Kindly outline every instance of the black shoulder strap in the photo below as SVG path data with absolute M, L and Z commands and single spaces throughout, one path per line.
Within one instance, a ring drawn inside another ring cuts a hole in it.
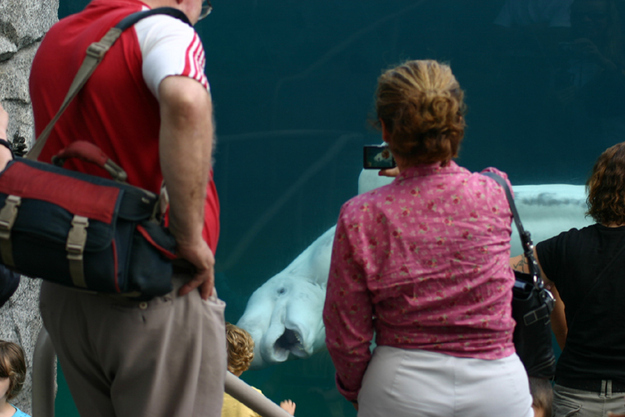
M 56 123 L 72 100 L 82 88 L 104 57 L 106 53 L 121 35 L 123 31 L 131 27 L 142 19 L 158 14 L 162 14 L 169 15 L 178 19 L 191 26 L 189 19 L 181 10 L 169 7 L 163 7 L 140 12 L 134 13 L 121 20 L 116 26 L 110 29 L 100 41 L 91 44 L 87 49 L 85 58 L 75 77 L 63 102 L 57 113 L 42 132 L 32 148 L 24 158 L 32 160 L 36 160 L 44 147 L 48 137 Z
M 161 14 L 169 15 L 178 19 L 182 21 L 192 27 L 192 25 L 187 16 L 180 10 L 175 8 L 169 7 L 160 7 L 162 8 L 157 8 L 140 12 L 134 13 L 121 20 L 115 27 L 123 31 L 127 29 L 135 24 L 141 20 L 150 16 Z
M 510 190 L 505 180 L 500 176 L 491 172 L 481 173 L 483 175 L 493 179 L 501 185 L 505 192 L 520 238 L 524 254 L 528 262 L 528 266 L 530 271 L 530 275 L 534 276 L 534 285 L 540 284 L 536 280 L 540 275 L 540 269 L 534 255 L 534 248 L 530 233 L 524 229 L 520 219 L 520 217 Z

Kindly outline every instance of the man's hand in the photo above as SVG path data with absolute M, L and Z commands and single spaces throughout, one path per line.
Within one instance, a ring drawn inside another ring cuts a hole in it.
M 177 252 L 178 256 L 188 261 L 195 266 L 196 270 L 192 279 L 181 287 L 178 294 L 182 296 L 186 295 L 197 288 L 199 288 L 202 299 L 207 300 L 213 294 L 214 286 L 214 267 L 215 261 L 213 253 L 204 240 L 191 244 L 178 243 Z

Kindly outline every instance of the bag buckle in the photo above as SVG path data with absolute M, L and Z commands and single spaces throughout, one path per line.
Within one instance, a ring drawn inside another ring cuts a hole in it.
M 104 165 L 104 167 L 109 174 L 113 177 L 113 179 L 124 184 L 127 180 L 127 174 L 119 165 L 112 161 L 113 160 L 108 159 Z
M 122 30 L 114 27 L 109 30 L 104 37 L 97 42 L 92 43 L 87 49 L 86 54 L 94 58 L 100 62 L 108 50 L 121 34 Z
M 15 267 L 15 263 L 13 257 L 13 253 L 11 239 L 11 231 L 18 214 L 18 208 L 21 204 L 21 197 L 13 195 L 10 195 L 6 198 L 4 207 L 0 211 L 0 254 L 5 265 L 11 267 Z
M 6 200 L 4 206 L 0 212 L 0 239 L 9 239 L 11 230 L 14 224 L 17 217 L 18 212 L 18 208 L 21 204 L 21 197 L 13 195 L 9 195 Z
M 106 52 L 108 51 L 109 47 L 105 45 L 103 45 L 97 42 L 93 42 L 87 49 L 86 54 L 98 60 L 98 61 L 102 59 Z
M 549 307 L 544 304 L 537 308 L 527 313 L 522 317 L 526 326 L 529 326 L 541 320 L 545 319 L 547 320 L 545 324 L 549 324 L 550 314 Z
M 75 215 L 72 220 L 72 227 L 69 232 L 66 243 L 67 258 L 69 261 L 70 276 L 74 285 L 78 287 L 87 288 L 84 273 L 83 255 L 86 244 L 87 236 L 87 229 L 89 225 L 88 218 L 83 216 Z

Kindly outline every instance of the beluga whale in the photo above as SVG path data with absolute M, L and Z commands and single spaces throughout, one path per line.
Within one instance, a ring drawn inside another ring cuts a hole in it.
M 257 369 L 289 360 L 309 357 L 315 353 L 325 349 L 325 331 L 322 318 L 335 226 L 332 226 L 314 241 L 283 270 L 266 281 L 250 296 L 245 310 L 237 325 L 250 333 L 255 342 L 254 357 L 251 368 Z M 530 232 L 534 244 L 574 227 L 581 228 L 593 222 L 584 215 L 587 209 L 585 187 L 581 185 L 555 184 L 513 186 L 515 201 L 525 229 Z M 390 183 L 392 178 L 378 176 L 376 170 L 363 170 L 360 175 L 358 185 L 359 194 Z M 522 254 L 520 239 L 513 222 L 511 241 L 511 256 Z
M 251 368 L 254 369 L 296 358 L 306 358 L 325 348 L 325 330 L 321 317 L 325 296 L 335 227 L 332 227 L 319 237 L 281 272 L 272 277 L 254 292 L 249 299 L 245 310 L 237 325 L 249 332 L 255 342 L 254 357 Z

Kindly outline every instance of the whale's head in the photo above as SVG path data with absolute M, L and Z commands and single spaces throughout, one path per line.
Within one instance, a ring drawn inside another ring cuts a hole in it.
M 325 347 L 325 330 L 321 318 L 325 298 L 326 286 L 334 231 L 333 227 L 316 240 L 285 269 L 271 278 L 255 291 L 248 301 L 246 309 L 237 325 L 249 332 L 255 342 L 254 357 L 251 368 L 255 369 L 297 358 L 306 358 Z

